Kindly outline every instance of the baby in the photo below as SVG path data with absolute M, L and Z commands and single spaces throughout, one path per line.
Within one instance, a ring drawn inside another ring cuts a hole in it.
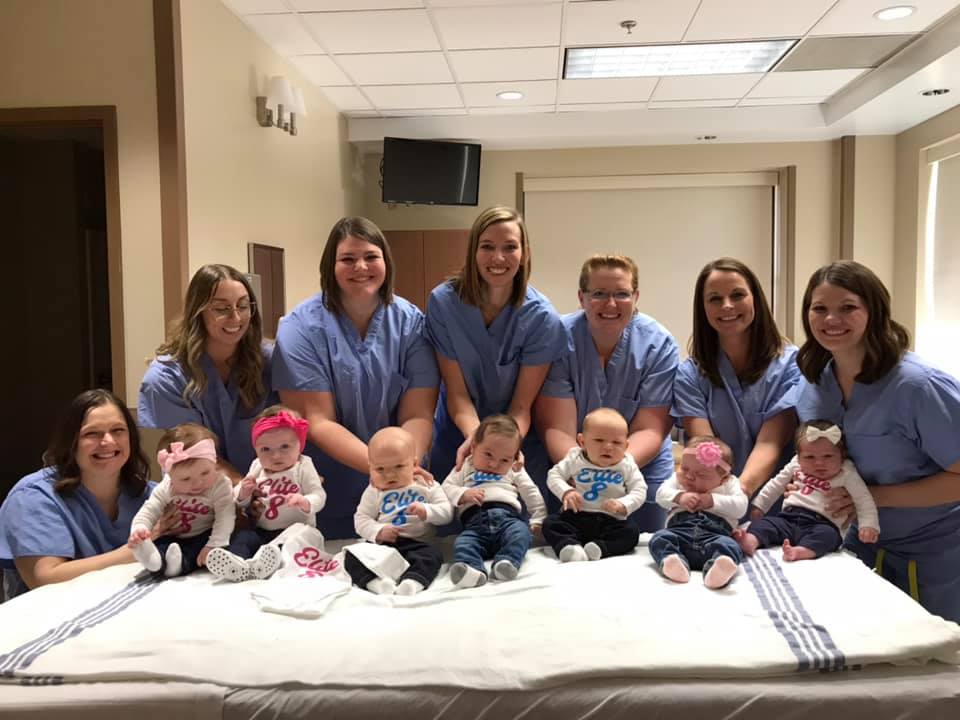
M 460 470 L 453 470 L 443 483 L 443 489 L 458 511 L 464 529 L 454 543 L 454 562 L 450 569 L 451 580 L 458 589 L 484 585 L 488 579 L 483 560 L 493 558 L 492 575 L 499 580 L 515 579 L 532 539 L 531 530 L 538 532 L 546 515 L 545 505 L 539 490 L 525 471 L 512 469 L 519 455 L 522 438 L 516 421 L 507 415 L 494 415 L 483 419 L 474 434 L 474 449 Z M 521 518 L 521 496 L 531 517 L 529 527 Z
M 562 502 L 563 512 L 547 517 L 543 526 L 543 535 L 562 562 L 592 560 L 631 553 L 638 542 L 639 529 L 625 522 L 629 514 L 640 508 L 646 499 L 647 487 L 642 474 L 632 457 L 627 452 L 628 424 L 617 411 L 607 408 L 598 408 L 584 417 L 582 433 L 577 435 L 578 447 L 571 449 L 567 456 L 550 470 L 547 477 L 547 486 Z
M 654 532 L 649 544 L 649 550 L 664 576 L 678 583 L 688 582 L 690 570 L 702 570 L 706 588 L 715 589 L 725 587 L 735 575 L 742 560 L 742 551 L 731 535 L 747 508 L 748 498 L 743 492 L 738 478 L 730 472 L 732 453 L 728 445 L 715 437 L 697 436 L 689 439 L 683 451 L 680 464 L 675 475 L 662 484 L 656 495 L 657 503 L 669 510 L 666 529 Z
M 215 436 L 205 427 L 190 422 L 166 431 L 159 442 L 158 462 L 165 473 L 163 479 L 132 520 L 128 544 L 138 562 L 150 572 L 162 572 L 167 577 L 185 575 L 204 565 L 213 549 L 228 545 L 235 521 L 235 507 L 230 480 L 218 470 Z M 151 541 L 150 531 L 170 502 L 179 509 L 179 523 L 167 534 Z
M 414 469 L 418 463 L 415 441 L 409 432 L 397 427 L 387 427 L 374 434 L 369 443 L 370 485 L 364 490 L 354 517 L 355 529 L 366 540 L 395 548 L 410 565 L 396 585 L 392 579 L 379 577 L 348 551 L 345 556 L 344 565 L 354 584 L 378 594 L 414 595 L 430 585 L 436 577 L 442 564 L 442 555 L 438 549 L 418 539 L 426 535 L 431 530 L 427 524 L 440 525 L 450 522 L 453 516 L 453 508 L 438 484 L 426 486 L 416 483 Z
M 843 519 L 835 519 L 826 509 L 827 495 L 832 488 L 845 487 L 856 506 L 860 540 L 865 543 L 876 543 L 879 536 L 878 512 L 870 492 L 851 461 L 846 456 L 840 427 L 824 420 L 801 423 L 796 436 L 797 454 L 778 475 L 769 481 L 753 500 L 752 521 L 746 530 L 739 530 L 734 535 L 745 553 L 750 556 L 759 548 L 782 544 L 784 561 L 791 561 L 816 558 L 839 549 L 842 542 Z M 782 511 L 775 516 L 762 516 L 782 494 L 789 482 L 799 483 L 800 489 L 784 498 Z
M 264 507 L 256 522 L 256 530 L 239 532 L 232 543 L 232 552 L 221 548 L 211 552 L 207 564 L 209 571 L 219 578 L 234 581 L 268 577 L 280 566 L 281 551 L 272 541 L 285 529 L 298 521 L 316 527 L 316 514 L 325 504 L 326 496 L 322 483 L 311 458 L 302 454 L 306 443 L 308 424 L 299 414 L 281 405 L 273 405 L 259 414 L 251 429 L 251 438 L 257 457 L 252 463 L 247 476 L 233 490 L 238 505 L 242 508 L 249 506 L 255 492 L 263 499 Z

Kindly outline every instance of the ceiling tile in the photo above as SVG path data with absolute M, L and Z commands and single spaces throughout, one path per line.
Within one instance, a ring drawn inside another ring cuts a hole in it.
M 424 4 L 422 0 L 291 0 L 294 7 L 301 12 L 378 10 L 384 9 L 421 8 Z
M 697 7 L 699 0 L 614 0 L 607 2 L 569 3 L 564 14 L 564 26 L 563 43 L 569 45 L 635 44 L 680 41 Z M 638 23 L 629 35 L 620 25 L 620 21 L 633 19 Z
M 581 103 L 561 104 L 558 108 L 560 112 L 598 111 L 602 112 L 630 110 L 642 110 L 647 108 L 647 103 L 643 102 L 621 102 L 617 103 Z
M 452 83 L 453 79 L 442 51 L 426 53 L 362 54 L 337 56 L 337 60 L 357 83 L 363 85 Z
M 322 54 L 325 50 L 316 43 L 294 14 L 252 15 L 245 16 L 246 22 L 278 53 L 284 56 L 315 54 Z
M 648 100 L 657 84 L 658 78 L 653 77 L 643 78 L 617 78 L 603 79 L 561 80 L 558 93 L 560 103 L 596 103 L 619 102 L 635 102 Z
M 308 56 L 294 56 L 289 59 L 298 68 L 303 75 L 315 85 L 322 86 L 354 85 L 353 83 L 327 55 L 312 55 Z
M 432 84 L 430 85 L 387 85 L 365 86 L 363 89 L 377 108 L 385 109 L 455 108 L 464 106 L 454 84 Z
M 817 22 L 836 0 L 727 0 L 703 0 L 683 40 L 689 41 L 800 37 Z
M 807 38 L 798 44 L 775 68 L 774 72 L 834 69 L 843 68 L 868 68 L 877 67 L 897 50 L 916 36 L 910 35 L 893 35 L 873 36 L 862 35 L 858 36 Z
M 555 107 L 552 103 L 548 105 L 506 106 L 504 107 L 473 107 L 469 109 L 469 115 L 486 115 L 509 114 L 544 113 L 551 113 L 555 111 Z
M 558 73 L 558 47 L 545 47 L 540 48 L 505 49 L 491 50 L 464 50 L 448 52 L 448 56 L 459 81 L 468 82 L 495 81 L 512 79 L 523 80 L 557 79 Z
M 738 98 L 729 98 L 731 99 L 693 100 L 652 101 L 646 106 L 650 109 L 667 109 L 709 107 L 734 107 L 738 102 Z
M 740 98 L 749 91 L 764 74 L 758 73 L 746 74 L 698 76 L 675 76 L 662 78 L 655 91 L 652 99 L 657 101 L 668 100 L 692 100 Z
M 924 30 L 948 12 L 956 8 L 958 4 L 956 0 L 906 0 L 902 3 L 897 0 L 839 0 L 831 10 L 811 31 L 811 35 L 834 35 L 912 33 Z M 901 4 L 913 6 L 917 9 L 912 16 L 892 21 L 881 21 L 872 16 L 874 12 L 887 7 Z
M 380 111 L 383 116 L 390 117 L 407 117 L 438 116 L 467 115 L 466 109 L 459 107 L 456 108 L 418 109 L 414 111 L 407 109 L 386 109 Z
M 738 104 L 739 107 L 754 106 L 787 105 L 795 105 L 818 104 L 822 103 L 826 99 L 826 95 L 817 97 L 796 97 L 778 98 L 748 97 L 741 100 Z
M 551 79 L 546 81 L 510 82 L 511 81 L 484 83 L 465 83 L 461 85 L 465 100 L 469 107 L 508 107 L 553 104 L 556 100 L 556 81 Z M 525 94 L 521 100 L 507 101 L 497 98 L 496 93 L 507 90 L 517 90 Z
M 444 7 L 486 6 L 493 6 L 516 5 L 518 0 L 431 0 L 430 5 L 435 8 Z M 563 0 L 523 0 L 523 4 L 559 4 Z
M 334 105 L 341 110 L 366 110 L 373 108 L 360 91 L 354 87 L 322 87 L 321 90 Z
M 860 69 L 838 69 L 828 70 L 768 73 L 749 94 L 749 97 L 773 98 L 778 97 L 803 97 L 830 96 L 857 77 L 867 71 Z
M 284 0 L 224 0 L 222 1 L 236 13 L 242 15 L 262 13 L 288 13 L 289 9 L 284 2 Z
M 405 10 L 307 13 L 301 15 L 331 53 L 363 53 L 417 51 L 433 51 L 441 49 L 425 10 Z
M 539 5 L 517 5 L 510 8 L 508 12 L 496 12 L 487 7 L 438 8 L 432 12 L 448 50 L 463 49 L 559 46 L 561 5 L 557 4 Z

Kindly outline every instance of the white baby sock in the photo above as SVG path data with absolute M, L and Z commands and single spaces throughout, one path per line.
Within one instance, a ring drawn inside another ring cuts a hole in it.
M 401 581 L 397 587 L 395 593 L 397 595 L 414 595 L 424 590 L 424 586 L 419 582 L 411 578 L 408 578 Z
M 494 563 L 492 570 L 494 578 L 504 581 L 512 580 L 516 578 L 518 574 L 518 568 L 512 564 L 509 560 L 503 559 Z
M 561 549 L 558 557 L 560 561 L 565 563 L 571 562 L 588 561 L 588 555 L 585 550 L 585 548 L 577 544 L 570 544 Z
M 601 559 L 602 555 L 602 551 L 599 545 L 594 542 L 588 542 L 584 547 L 587 556 L 590 561 L 595 561 Z
M 664 576 L 678 583 L 685 583 L 689 581 L 689 569 L 680 556 L 676 554 L 671 554 L 664 559 L 661 566 L 661 570 Z
M 379 595 L 391 595 L 395 593 L 397 588 L 396 583 L 392 580 L 388 578 L 376 578 L 367 583 L 366 588 L 369 591 Z
M 485 573 L 479 571 L 465 563 L 460 562 L 452 565 L 450 569 L 450 577 L 455 587 L 463 589 L 482 586 L 486 583 L 487 577 Z
M 165 565 L 163 574 L 167 577 L 174 577 L 179 576 L 182 572 L 182 551 L 178 543 L 171 543 L 168 547 L 164 556 Z
M 151 539 L 145 539 L 140 544 L 133 548 L 133 554 L 136 560 L 146 569 L 154 573 L 161 568 L 162 560 L 160 553 Z
M 720 556 L 714 562 L 704 577 L 704 585 L 710 589 L 718 589 L 727 585 L 736 573 L 738 569 L 737 563 L 729 557 L 725 556 Z

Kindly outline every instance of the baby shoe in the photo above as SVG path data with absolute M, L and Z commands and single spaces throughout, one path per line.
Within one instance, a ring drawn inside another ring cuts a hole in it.
M 450 577 L 455 587 L 462 589 L 483 586 L 487 580 L 486 574 L 472 567 L 466 563 L 459 562 L 453 564 L 450 569 Z
M 145 539 L 140 544 L 133 548 L 133 554 L 136 560 L 146 569 L 154 573 L 161 568 L 162 560 L 160 553 L 151 539 Z
M 738 566 L 736 562 L 727 556 L 719 556 L 713 563 L 704 576 L 704 585 L 710 589 L 719 589 L 727 585 L 737 572 Z
M 166 550 L 164 557 L 164 575 L 167 577 L 174 577 L 179 576 L 182 572 L 182 551 L 178 543 L 171 543 Z
M 280 566 L 282 558 L 281 552 L 278 546 L 271 544 L 267 544 L 260 547 L 252 558 L 247 561 L 247 566 L 251 575 L 255 578 L 260 579 L 269 578 Z
M 218 547 L 212 549 L 207 556 L 206 566 L 210 573 L 217 578 L 234 582 L 244 581 L 249 578 L 250 574 L 246 560 L 223 548 Z

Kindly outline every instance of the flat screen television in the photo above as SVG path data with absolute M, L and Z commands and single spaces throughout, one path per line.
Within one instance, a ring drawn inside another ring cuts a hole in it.
M 477 144 L 440 141 L 419 140 L 385 137 L 382 167 L 382 202 L 389 203 L 451 205 L 477 205 L 479 180 L 481 146 Z

